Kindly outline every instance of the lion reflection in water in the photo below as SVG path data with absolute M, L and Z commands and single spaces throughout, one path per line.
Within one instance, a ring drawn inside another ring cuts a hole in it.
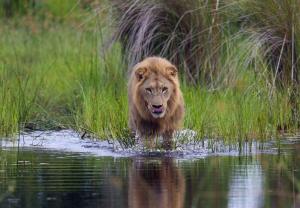
M 128 202 L 130 208 L 145 208 L 149 207 L 162 208 L 180 208 L 184 206 L 185 188 L 185 181 L 183 176 L 179 169 L 175 165 L 173 160 L 169 158 L 167 158 L 160 160 L 147 160 L 139 159 L 135 160 L 132 168 L 129 173 Z

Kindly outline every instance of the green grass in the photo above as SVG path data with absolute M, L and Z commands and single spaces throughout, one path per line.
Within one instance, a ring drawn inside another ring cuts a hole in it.
M 127 94 L 127 69 L 122 57 L 121 46 L 117 43 L 102 57 L 99 51 L 102 42 L 102 34 L 105 30 L 98 21 L 80 27 L 66 22 L 56 23 L 26 18 L 1 22 L 0 51 L 0 136 L 12 136 L 20 130 L 70 128 L 83 132 L 90 132 L 100 138 L 116 138 L 127 142 L 128 136 L 127 121 L 128 117 Z M 276 90 L 271 96 L 265 76 L 269 76 L 264 67 L 264 62 L 257 57 L 249 69 L 243 67 L 243 57 L 250 55 L 244 52 L 253 50 L 244 50 L 252 46 L 249 39 L 242 37 L 236 40 L 228 42 L 222 55 L 223 67 L 223 76 L 220 80 L 217 88 L 193 87 L 182 80 L 182 88 L 185 100 L 186 112 L 184 127 L 197 131 L 199 139 L 206 137 L 215 138 L 222 138 L 229 142 L 237 142 L 249 139 L 267 139 L 280 135 L 276 128 L 286 126 L 292 134 L 295 130 L 291 118 L 291 110 L 288 93 Z M 257 70 L 263 71 L 257 75 Z M 25 24 L 20 24 L 21 20 Z
M 228 141 L 232 141 L 237 142 L 255 138 L 264 139 L 269 139 L 273 136 L 278 136 L 277 127 L 282 126 L 288 123 L 290 119 L 289 110 L 290 109 L 287 102 L 287 96 L 279 97 L 270 101 L 266 94 L 261 94 L 255 89 L 242 90 L 237 92 L 235 89 L 228 89 L 215 92 L 211 92 L 201 89 L 192 89 L 186 88 L 184 91 L 187 109 L 187 116 L 185 122 L 186 127 L 196 130 L 201 137 L 207 136 L 211 138 L 223 138 Z
M 103 138 L 108 135 L 119 136 L 127 126 L 127 116 L 126 81 L 122 63 L 120 47 L 116 45 L 111 50 L 101 61 L 98 51 L 101 42 L 96 38 L 100 37 L 99 31 L 74 28 L 66 24 L 59 24 L 46 30 L 38 23 L 30 23 L 34 24 L 34 31 L 22 26 L 16 28 L 12 25 L 4 26 L 0 42 L 2 49 L 0 53 L 1 68 L 0 75 L 1 84 L 0 105 L 0 121 L 1 135 L 7 135 L 17 132 L 19 126 L 45 129 L 59 127 L 91 130 Z

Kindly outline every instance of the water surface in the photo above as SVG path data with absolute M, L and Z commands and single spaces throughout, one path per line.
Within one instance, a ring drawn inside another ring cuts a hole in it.
M 46 207 L 62 207 L 66 208 L 99 207 L 221 207 L 300 207 L 300 143 L 297 140 L 281 145 L 280 150 L 260 151 L 240 155 L 228 153 L 216 154 L 209 154 L 204 150 L 204 157 L 180 157 L 164 154 L 151 156 L 140 154 L 120 154 L 120 152 L 109 154 L 95 154 L 96 148 L 94 143 L 91 153 L 78 149 L 71 151 L 72 148 L 65 147 L 65 151 L 38 145 L 13 147 L 9 145 L 2 145 L 0 152 L 1 161 L 0 172 L 0 208 L 13 207 L 27 208 Z M 104 151 L 103 146 L 98 146 L 98 152 Z M 106 152 L 111 147 L 107 147 Z

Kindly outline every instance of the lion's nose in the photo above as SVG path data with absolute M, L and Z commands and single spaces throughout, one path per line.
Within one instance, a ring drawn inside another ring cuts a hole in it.
M 162 105 L 152 105 L 153 108 L 158 109 L 162 108 Z

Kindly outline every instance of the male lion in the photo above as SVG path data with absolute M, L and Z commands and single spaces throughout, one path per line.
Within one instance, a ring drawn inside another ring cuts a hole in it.
M 148 57 L 141 62 L 135 65 L 131 73 L 128 86 L 129 114 L 129 126 L 132 132 L 145 140 L 148 140 L 148 144 L 153 147 L 154 138 L 158 136 L 162 136 L 164 141 L 164 148 L 171 148 L 171 141 L 173 133 L 182 125 L 184 114 L 184 100 L 180 89 L 177 70 L 175 66 L 165 59 L 158 57 Z

